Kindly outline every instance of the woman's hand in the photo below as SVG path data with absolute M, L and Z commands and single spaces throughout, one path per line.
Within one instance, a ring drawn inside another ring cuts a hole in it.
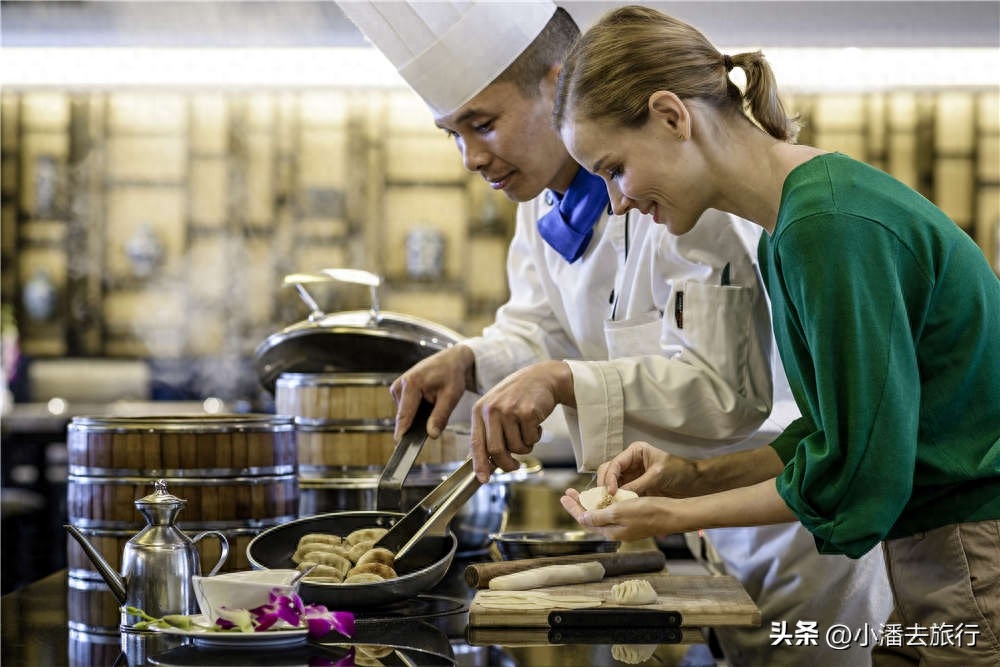
M 582 527 L 602 534 L 612 540 L 631 541 L 671 533 L 682 532 L 687 529 L 681 527 L 681 518 L 673 513 L 677 503 L 682 501 L 665 498 L 642 497 L 612 504 L 604 509 L 586 511 L 580 503 L 579 494 L 575 489 L 567 489 L 566 494 L 559 500 L 563 506 Z
M 633 443 L 618 455 L 599 466 L 597 473 L 597 482 L 607 488 L 610 494 L 614 494 L 619 487 L 636 492 L 642 496 L 654 496 L 685 497 L 691 495 L 696 495 L 694 487 L 697 477 L 697 469 L 694 461 L 669 454 L 645 442 L 640 441 Z
M 599 532 L 611 539 L 620 540 L 634 540 L 648 537 L 707 528 L 762 525 L 798 520 L 779 495 L 773 478 L 750 485 L 690 498 L 667 498 L 645 497 L 621 501 L 599 510 L 586 510 L 580 503 L 579 492 L 569 488 L 560 501 L 563 506 L 583 528 Z

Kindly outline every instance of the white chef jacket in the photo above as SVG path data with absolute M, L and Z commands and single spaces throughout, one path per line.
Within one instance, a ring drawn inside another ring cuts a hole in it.
M 591 471 L 635 440 L 645 440 L 680 456 L 701 458 L 769 443 L 798 414 L 773 343 L 767 297 L 755 258 L 761 228 L 733 216 L 709 209 L 691 231 L 679 237 L 634 210 L 626 216 L 603 215 L 593 229 L 593 238 L 581 259 L 569 264 L 537 232 L 537 222 L 556 202 L 547 192 L 519 206 L 507 263 L 510 297 L 481 336 L 462 341 L 475 352 L 477 389 L 482 393 L 519 368 L 547 359 L 565 359 L 572 370 L 577 409 L 564 408 L 578 468 Z M 809 532 L 796 522 L 762 527 L 716 529 L 705 532 L 725 571 L 739 578 L 763 612 L 759 629 L 721 628 L 717 635 L 733 666 L 809 664 L 814 667 L 866 664 L 870 647 L 858 641 L 845 650 L 827 646 L 823 632 L 839 622 L 859 631 L 885 622 L 891 609 L 891 596 L 881 557 L 875 549 L 860 560 L 819 554 Z M 817 622 L 817 645 L 771 647 L 772 623 L 783 623 L 793 637 L 799 622 Z M 727 264 L 730 285 L 722 285 Z

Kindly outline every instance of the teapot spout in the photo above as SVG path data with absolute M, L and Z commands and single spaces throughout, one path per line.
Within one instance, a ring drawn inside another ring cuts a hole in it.
M 127 599 L 125 582 L 121 576 L 89 542 L 86 538 L 74 525 L 63 525 L 68 533 L 76 540 L 95 566 L 121 605 L 126 604 Z

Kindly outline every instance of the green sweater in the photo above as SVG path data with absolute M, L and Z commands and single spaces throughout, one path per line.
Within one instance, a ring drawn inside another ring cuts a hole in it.
M 883 540 L 910 535 L 952 523 L 1000 518 L 1000 282 L 973 241 L 932 203 L 883 172 L 839 154 L 825 154 L 795 168 L 786 179 L 774 234 L 762 236 L 759 258 L 772 304 L 775 333 L 785 370 L 803 416 L 791 424 L 772 445 L 786 465 L 776 482 L 779 494 L 816 539 L 819 551 L 859 557 Z

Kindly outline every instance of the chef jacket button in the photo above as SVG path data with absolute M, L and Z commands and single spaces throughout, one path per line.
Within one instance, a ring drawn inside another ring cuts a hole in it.
M 547 205 L 550 206 L 554 205 L 554 199 L 551 191 L 547 190 L 545 194 L 544 200 Z

